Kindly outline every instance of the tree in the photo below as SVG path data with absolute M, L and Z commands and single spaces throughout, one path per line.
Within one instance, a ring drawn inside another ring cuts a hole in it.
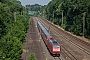
M 19 59 L 21 54 L 22 54 L 23 50 L 22 48 L 22 44 L 25 40 L 25 35 L 27 28 L 27 24 L 29 17 L 26 12 L 25 14 L 24 12 L 24 15 L 22 15 L 19 13 L 23 11 L 27 12 L 25 10 L 19 1 L 15 0 L 0 0 L 0 59 L 3 60 L 18 60 Z M 13 13 L 16 12 L 16 22 L 14 21 L 14 17 Z M 22 8 L 24 9 L 21 9 Z
M 83 13 L 86 12 L 85 19 L 85 29 L 84 30 L 85 30 L 84 34 L 85 32 L 85 37 L 86 37 L 90 38 L 90 27 L 89 29 L 90 25 L 90 21 L 89 23 L 90 17 L 89 19 L 90 15 L 90 1 L 88 0 L 54 0 L 50 1 L 48 5 L 46 7 L 45 11 L 46 13 L 45 14 L 47 19 L 55 23 L 56 24 L 61 25 L 59 26 L 65 27 L 63 28 L 75 34 L 82 36 L 83 35 L 83 21 L 82 23 L 83 19 Z M 64 25 L 62 25 L 62 12 L 63 10 L 63 15 Z

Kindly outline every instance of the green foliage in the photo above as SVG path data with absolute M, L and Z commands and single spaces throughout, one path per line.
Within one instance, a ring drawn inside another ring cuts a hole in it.
M 13 19 L 12 16 L 11 12 L 9 15 L 10 8 L 9 10 L 9 6 L 8 8 L 4 3 L 3 5 L 0 1 L 0 35 L 1 33 L 0 38 L 4 35 L 6 34 L 6 30 L 8 26 L 11 26 L 9 25 L 13 22 L 11 21 L 9 20 L 12 19 Z
M 44 10 L 46 6 L 46 5 L 43 6 L 38 4 L 30 5 L 31 4 L 27 5 L 26 4 L 26 8 L 29 12 L 33 12 L 31 13 L 36 12 L 34 14 L 34 16 L 43 16 L 43 15 L 45 11 Z M 31 15 L 33 14 L 29 14 Z
M 31 54 L 30 55 L 28 60 L 36 60 L 35 54 L 33 53 Z
M 45 15 L 47 18 L 49 20 L 55 23 L 56 24 L 61 26 L 65 28 L 64 29 L 68 30 L 69 31 L 70 31 L 75 34 L 80 35 L 82 36 L 83 34 L 83 13 L 87 13 L 85 15 L 85 27 L 84 32 L 85 30 L 84 34 L 85 32 L 85 37 L 86 37 L 90 38 L 90 1 L 88 0 L 53 0 L 50 2 L 49 3 L 46 7 L 45 11 Z M 63 17 L 64 23 L 63 21 L 64 25 L 62 25 L 62 10 L 63 12 Z
M 42 6 L 38 4 L 32 5 L 28 4 L 30 5 L 26 5 L 26 9 L 29 11 L 36 11 L 36 12 L 40 11 L 40 9 Z
M 18 57 L 19 59 L 21 52 L 22 54 L 22 48 L 21 43 L 18 39 L 17 37 L 14 37 L 9 34 L 8 34 L 2 38 L 0 42 L 0 49 L 1 47 L 0 52 L 0 59 L 2 60 L 6 59 L 5 60 L 7 59 L 12 60 L 18 60 Z
M 8 6 L 6 7 L 9 7 L 11 12 L 19 11 L 23 9 L 21 9 L 22 7 L 21 2 L 16 0 L 2 0 L 0 1 Z
M 28 22 L 27 24 L 29 17 L 26 12 L 27 12 L 21 4 L 20 1 L 14 0 L 0 0 L 0 60 L 18 60 L 19 59 L 21 54 L 22 54 L 23 50 L 22 49 L 22 44 L 25 40 L 26 42 L 25 35 L 28 28 Z M 14 18 L 14 16 L 15 18 L 14 13 L 15 11 L 16 13 L 16 22 Z

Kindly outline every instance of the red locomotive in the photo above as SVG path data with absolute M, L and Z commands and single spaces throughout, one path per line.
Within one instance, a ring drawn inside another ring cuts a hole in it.
M 52 55 L 56 55 L 60 56 L 61 48 L 60 44 L 54 39 L 54 38 L 47 30 L 41 23 L 40 21 L 37 22 L 37 26 L 39 30 L 39 31 L 44 42 L 47 47 Z

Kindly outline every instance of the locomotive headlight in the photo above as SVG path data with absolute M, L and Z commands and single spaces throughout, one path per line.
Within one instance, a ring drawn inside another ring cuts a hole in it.
M 54 45 L 53 51 L 60 51 L 60 46 Z

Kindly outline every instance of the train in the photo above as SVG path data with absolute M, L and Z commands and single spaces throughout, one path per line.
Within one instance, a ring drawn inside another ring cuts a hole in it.
M 54 36 L 52 36 L 49 32 L 43 25 L 40 21 L 37 21 L 37 26 L 41 36 L 46 46 L 51 54 L 51 55 L 55 56 L 53 55 L 57 56 L 60 56 L 61 50 L 61 45 L 55 40 Z

